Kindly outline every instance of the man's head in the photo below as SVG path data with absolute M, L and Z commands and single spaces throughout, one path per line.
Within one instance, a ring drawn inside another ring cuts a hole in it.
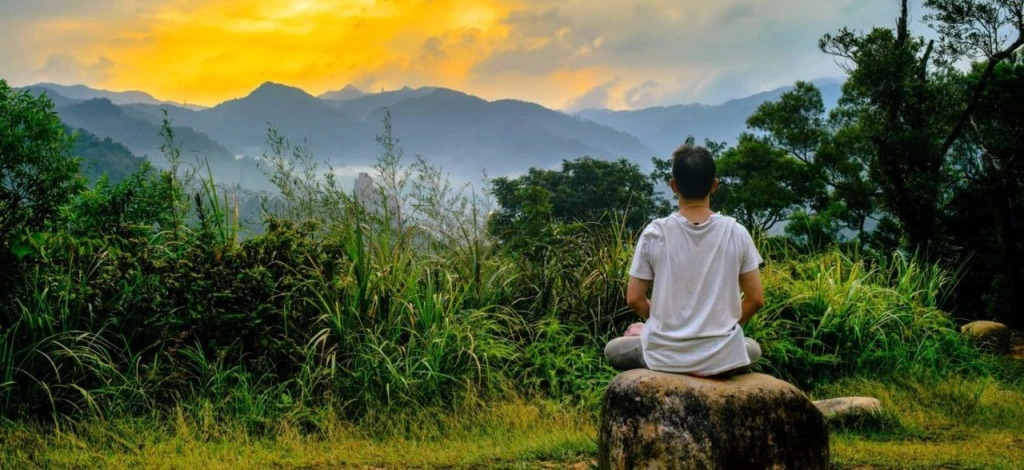
M 707 197 L 717 189 L 716 168 L 714 158 L 708 150 L 703 147 L 686 144 L 673 151 L 672 178 L 671 185 L 673 190 L 681 199 L 692 200 L 701 200 Z

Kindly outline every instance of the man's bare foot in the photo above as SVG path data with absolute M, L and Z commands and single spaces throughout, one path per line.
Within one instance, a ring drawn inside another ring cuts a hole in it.
M 633 337 L 640 336 L 644 326 L 644 323 L 632 323 L 623 336 L 628 337 Z

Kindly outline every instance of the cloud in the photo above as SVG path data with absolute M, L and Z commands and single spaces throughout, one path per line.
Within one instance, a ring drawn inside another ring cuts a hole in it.
M 443 59 L 447 57 L 447 54 L 444 50 L 444 46 L 442 40 L 437 37 L 429 37 L 424 43 L 421 49 L 422 52 L 420 57 L 425 60 L 436 59 Z
M 597 86 L 589 90 L 583 94 L 569 101 L 565 108 L 568 112 L 574 112 L 586 109 L 598 109 L 608 107 L 613 88 L 617 86 L 620 80 L 617 78 L 609 82 Z
M 661 85 L 657 82 L 653 80 L 646 80 L 638 86 L 629 89 L 624 92 L 624 96 L 627 107 L 632 108 L 639 108 L 648 107 L 654 105 L 659 97 L 659 92 Z
M 453 87 L 490 99 L 513 97 L 560 108 L 571 95 L 573 107 L 599 103 L 616 109 L 684 102 L 716 102 L 811 78 L 837 75 L 838 67 L 815 47 L 820 35 L 843 26 L 865 29 L 874 25 L 891 26 L 899 5 L 891 0 L 726 0 L 711 2 L 696 0 L 531 0 L 102 0 L 70 2 L 63 0 L 0 0 L 0 75 L 24 83 L 31 80 L 80 81 L 110 89 L 142 89 L 164 99 L 212 104 L 241 95 L 266 80 L 295 84 L 315 94 L 351 83 L 370 89 L 431 85 Z M 915 18 L 924 14 L 914 0 Z
M 37 73 L 37 77 L 42 81 L 53 81 L 71 84 L 78 83 L 93 83 L 102 82 L 108 79 L 115 64 L 108 58 L 102 55 L 92 64 L 83 63 L 70 54 L 62 53 L 60 54 L 51 54 L 47 59 L 44 65 Z

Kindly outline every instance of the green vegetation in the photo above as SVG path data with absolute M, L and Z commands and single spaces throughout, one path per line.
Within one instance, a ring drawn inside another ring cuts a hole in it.
M 72 151 L 75 156 L 81 158 L 82 172 L 84 177 L 89 181 L 98 181 L 104 174 L 109 182 L 116 183 L 133 174 L 139 172 L 146 163 L 145 159 L 134 156 L 129 149 L 122 144 L 109 138 L 101 139 L 82 129 L 75 131 L 65 127 L 65 133 L 69 135 L 75 134 L 74 143 Z
M 573 160 L 554 170 L 494 180 L 486 190 L 451 186 L 441 170 L 420 159 L 407 165 L 385 114 L 376 195 L 344 190 L 331 168 L 319 168 L 312 153 L 271 130 L 263 170 L 280 195 L 262 201 L 260 233 L 248 233 L 236 192 L 215 184 L 210 169 L 187 168 L 169 122 L 161 128 L 166 165 L 84 185 L 74 145 L 46 98 L 13 92 L 0 80 L 0 262 L 0 355 L 0 467 L 45 466 L 319 466 L 588 467 L 595 455 L 594 427 L 599 398 L 614 373 L 602 359 L 602 346 L 634 320 L 623 299 L 636 231 L 668 208 L 658 193 L 667 165 L 658 159 L 650 176 L 626 161 Z M 1020 254 L 1020 118 L 1021 62 L 996 53 L 970 73 L 921 67 L 935 46 L 913 41 L 900 29 L 828 36 L 822 47 L 855 63 L 839 109 L 826 116 L 815 87 L 805 84 L 755 112 L 738 147 L 708 142 L 719 161 L 723 188 L 716 207 L 759 229 L 768 305 L 745 329 L 765 350 L 759 370 L 788 379 L 815 397 L 864 394 L 879 397 L 886 412 L 868 419 L 834 423 L 834 461 L 842 467 L 1019 468 L 1024 426 L 1024 365 L 984 354 L 957 333 L 957 316 L 1006 318 L 1021 266 L 1003 262 Z M 947 59 L 956 55 L 955 26 L 971 13 L 931 0 L 937 24 L 950 26 L 937 50 Z M 955 224 L 991 216 L 999 223 L 954 230 Z M 768 236 L 774 221 L 789 220 L 783 236 Z M 921 202 L 920 214 L 904 206 L 905 198 Z M 914 227 L 927 213 L 929 231 Z

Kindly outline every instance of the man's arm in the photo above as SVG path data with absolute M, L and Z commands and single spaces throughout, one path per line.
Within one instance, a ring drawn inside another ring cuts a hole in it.
M 631 276 L 628 284 L 626 297 L 627 303 L 642 319 L 648 319 L 650 314 L 650 302 L 647 296 L 647 293 L 651 285 L 652 281 L 638 278 Z
M 763 289 L 760 271 L 756 269 L 755 270 L 739 275 L 739 284 L 741 292 L 743 293 L 741 318 L 739 322 L 741 326 L 745 326 L 750 319 L 764 306 L 764 298 Z

